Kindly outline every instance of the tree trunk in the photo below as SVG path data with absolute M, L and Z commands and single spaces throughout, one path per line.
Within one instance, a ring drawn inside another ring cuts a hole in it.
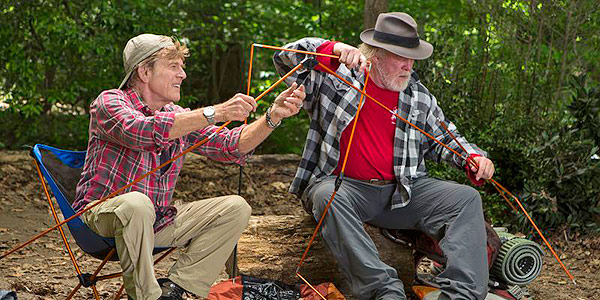
M 380 13 L 387 12 L 389 8 L 388 0 L 365 0 L 364 11 L 364 29 L 374 28 L 378 16 Z
M 571 43 L 570 38 L 571 38 L 572 30 L 571 28 L 572 24 L 573 9 L 575 5 L 575 2 L 570 2 L 567 13 L 565 28 L 563 39 L 562 50 L 562 57 L 557 89 L 560 93 L 565 77 L 566 72 L 567 74 L 567 58 Z M 553 94 L 557 96 L 557 93 Z M 559 94 L 562 95 L 563 93 Z
M 244 74 L 242 65 L 241 64 L 243 56 L 241 48 L 239 44 L 229 44 L 226 51 L 221 55 L 219 68 L 220 70 L 219 77 L 218 92 L 219 98 L 223 101 L 232 97 L 237 93 L 246 93 L 243 89 Z

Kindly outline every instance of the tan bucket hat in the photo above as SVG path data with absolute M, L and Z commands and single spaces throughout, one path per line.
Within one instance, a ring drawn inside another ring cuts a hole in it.
M 378 16 L 376 23 L 375 28 L 365 30 L 360 35 L 360 39 L 365 43 L 372 46 L 382 48 L 395 54 L 405 57 L 417 60 L 422 60 L 430 57 L 433 51 L 433 46 L 429 43 L 419 38 L 417 31 L 417 23 L 411 16 L 405 13 L 396 12 L 390 13 L 383 13 Z
M 125 85 L 135 68 L 140 62 L 154 53 L 166 47 L 175 46 L 171 38 L 170 37 L 152 34 L 142 34 L 130 39 L 127 43 L 123 51 L 123 57 L 124 69 L 126 74 L 119 87 L 120 90 Z

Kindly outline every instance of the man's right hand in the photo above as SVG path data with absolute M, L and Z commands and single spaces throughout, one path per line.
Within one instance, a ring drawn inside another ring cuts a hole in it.
M 339 62 L 345 65 L 348 69 L 352 69 L 356 67 L 356 66 L 360 66 L 359 69 L 361 72 L 365 70 L 367 66 L 367 60 L 365 56 L 360 52 L 360 50 L 355 47 L 339 42 L 337 42 L 334 46 L 333 50 L 333 54 L 340 56 Z
M 257 105 L 254 97 L 238 93 L 230 99 L 220 104 L 214 106 L 215 112 L 215 118 L 214 116 L 216 122 L 239 121 L 244 121 L 248 117 L 250 113 L 255 111 Z

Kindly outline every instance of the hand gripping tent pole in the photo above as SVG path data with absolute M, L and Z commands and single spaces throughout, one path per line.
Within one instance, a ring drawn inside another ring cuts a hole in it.
M 439 118 L 438 122 L 441 126 L 457 144 L 461 149 L 464 153 L 469 153 L 468 152 L 461 143 L 457 140 L 455 136 L 448 128 Z M 504 198 L 507 203 L 513 210 L 514 211 L 518 213 L 517 209 L 510 201 L 505 195 L 505 194 L 495 183 L 495 181 L 490 181 L 492 184 L 496 189 L 500 195 Z M 466 163 L 476 167 L 478 170 L 479 168 L 477 162 L 475 162 L 471 156 L 467 156 L 466 158 L 462 155 L 459 157 L 464 160 L 465 160 Z
M 4 259 L 7 256 L 27 246 L 43 236 L 67 223 L 72 220 L 80 216 L 94 207 L 114 197 L 130 187 L 156 172 L 158 170 L 179 158 L 204 144 L 214 137 L 219 132 L 232 122 L 228 121 L 220 126 L 217 130 L 210 135 L 162 164 L 145 174 L 137 178 L 128 184 L 118 189 L 96 202 L 86 207 L 82 210 L 72 216 L 53 226 L 39 233 L 24 243 L 7 251 L 0 256 L 0 260 Z M 255 98 L 256 102 L 267 94 L 288 77 L 302 67 L 304 65 L 300 64 L 294 68 L 257 97 Z

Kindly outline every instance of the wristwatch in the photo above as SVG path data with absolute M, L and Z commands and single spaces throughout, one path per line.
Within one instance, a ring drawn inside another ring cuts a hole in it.
M 214 118 L 215 114 L 215 110 L 213 106 L 208 106 L 203 109 L 203 114 L 204 116 L 207 120 L 210 126 L 215 124 L 215 120 Z

